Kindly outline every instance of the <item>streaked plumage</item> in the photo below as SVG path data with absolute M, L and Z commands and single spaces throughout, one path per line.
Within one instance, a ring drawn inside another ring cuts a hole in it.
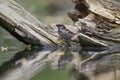
M 70 40 L 71 40 L 71 39 L 75 34 L 70 31 L 69 30 L 65 28 L 65 26 L 61 24 L 57 24 L 56 27 L 57 25 L 59 36 L 60 34 L 61 38 L 67 40 L 65 41 Z

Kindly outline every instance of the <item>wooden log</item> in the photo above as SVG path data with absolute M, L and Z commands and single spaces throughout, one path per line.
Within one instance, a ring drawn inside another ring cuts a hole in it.
M 47 26 L 41 22 L 39 21 L 28 12 L 22 7 L 14 1 L 12 0 L 0 0 L 0 26 L 6 30 L 12 35 L 18 39 L 19 40 L 25 43 L 26 44 L 38 45 L 43 44 L 41 45 L 50 44 L 57 44 L 61 42 L 59 40 L 58 42 L 59 36 L 60 35 L 55 35 L 51 34 L 53 30 L 53 29 Z

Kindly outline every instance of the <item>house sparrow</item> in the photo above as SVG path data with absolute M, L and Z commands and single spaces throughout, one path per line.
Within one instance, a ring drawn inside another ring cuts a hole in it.
M 67 29 L 66 28 L 63 24 L 57 24 L 56 27 L 57 25 L 59 35 L 62 36 L 60 37 L 66 41 L 70 41 L 71 39 L 75 34 Z

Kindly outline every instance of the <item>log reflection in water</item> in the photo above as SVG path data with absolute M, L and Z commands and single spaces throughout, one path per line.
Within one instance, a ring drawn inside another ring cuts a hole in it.
M 81 67 L 80 64 L 81 58 L 88 56 L 89 56 L 88 52 L 80 51 L 81 50 L 76 50 L 69 48 L 62 48 L 64 49 L 54 50 L 49 50 L 33 49 L 30 51 L 25 49 L 24 51 L 19 52 L 10 60 L 4 63 L 0 66 L 0 80 L 28 80 L 32 77 L 37 73 L 42 70 L 45 69 L 46 64 L 51 64 L 52 69 L 56 70 L 57 69 L 63 69 L 66 65 L 70 64 L 68 65 L 72 66 L 72 70 L 68 73 L 70 74 L 69 76 L 74 80 L 103 80 L 103 76 L 105 80 L 119 80 L 120 78 L 119 72 L 120 66 L 120 55 L 118 54 L 111 55 L 105 56 L 99 60 L 98 61 L 94 61 L 90 62 L 85 65 Z M 86 52 L 86 56 L 85 54 Z M 83 54 L 85 55 L 82 55 Z
M 26 80 L 30 78 L 31 76 L 32 78 L 33 73 L 34 73 L 38 70 L 43 68 L 43 67 L 46 63 L 46 61 L 48 61 L 43 59 L 45 58 L 47 54 L 50 54 L 50 51 L 44 51 L 40 52 L 40 50 L 34 50 L 30 51 L 28 50 L 24 50 L 24 51 L 17 53 L 14 57 L 14 58 L 9 61 L 8 61 L 4 63 L 0 66 L 0 80 Z
M 61 55 L 58 61 L 58 68 L 60 69 L 64 68 L 67 64 L 74 66 L 76 66 L 77 68 L 77 66 L 81 60 L 81 55 L 79 54 L 80 52 L 81 51 L 77 49 L 76 51 L 76 49 L 66 48 L 64 51 L 64 55 Z
M 72 80 L 119 80 L 120 78 L 120 57 L 119 53 L 117 54 L 116 52 L 116 54 L 105 56 L 99 60 L 97 61 L 89 61 L 86 65 L 80 66 L 79 64 L 79 69 L 76 69 L 74 66 L 73 68 L 70 72 L 70 76 L 74 79 Z
M 39 71 L 44 69 L 47 62 L 51 62 L 54 61 L 54 60 L 57 55 L 58 54 L 54 54 L 59 52 L 55 51 L 49 50 L 46 51 L 37 49 L 38 50 L 34 49 L 30 51 L 29 50 L 25 50 L 17 53 L 14 57 L 14 58 L 4 63 L 0 66 L 0 80 L 28 80 L 32 77 L 35 76 L 33 75 Z
M 52 68 L 52 69 L 56 70 L 54 69 L 59 69 L 64 68 L 64 66 L 68 64 L 70 62 L 75 64 L 76 61 L 79 62 L 80 58 L 79 60 L 79 55 L 77 51 L 72 50 L 63 48 L 62 48 L 58 50 L 48 50 L 34 49 L 30 50 L 24 49 L 26 50 L 16 53 L 16 54 L 12 59 L 4 63 L 0 66 L 0 80 L 28 80 L 32 77 L 37 73 L 45 68 L 46 64 L 50 63 Z M 78 60 L 73 59 L 75 58 L 77 59 L 78 57 Z M 76 54 L 77 56 L 77 58 L 76 58 Z

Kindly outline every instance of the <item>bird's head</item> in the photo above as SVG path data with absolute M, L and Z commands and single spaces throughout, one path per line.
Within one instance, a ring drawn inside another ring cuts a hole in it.
M 62 24 L 58 24 L 56 25 L 58 29 L 65 29 L 65 26 Z

